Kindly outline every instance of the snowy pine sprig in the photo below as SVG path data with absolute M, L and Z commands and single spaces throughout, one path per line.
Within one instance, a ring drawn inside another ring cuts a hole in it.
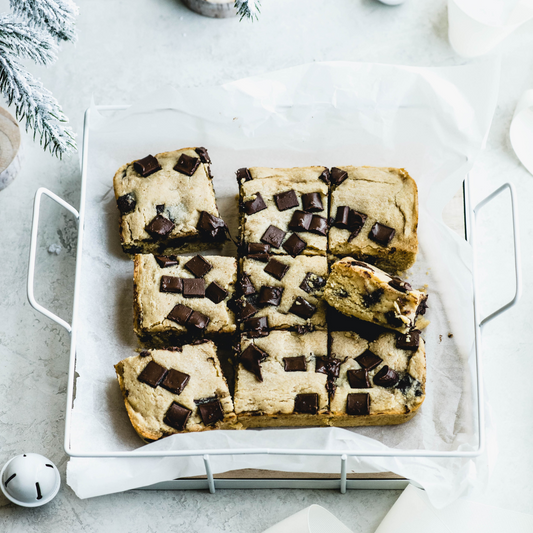
M 255 19 L 257 20 L 260 13 L 260 0 L 235 0 L 235 7 L 239 16 L 240 14 L 240 21 L 244 18 L 248 18 L 253 21 Z

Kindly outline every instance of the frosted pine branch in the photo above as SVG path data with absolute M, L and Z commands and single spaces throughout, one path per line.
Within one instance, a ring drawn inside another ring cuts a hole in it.
M 240 21 L 244 18 L 248 18 L 252 20 L 256 19 L 257 20 L 260 13 L 260 0 L 235 0 L 235 7 L 237 10 L 237 14 L 240 15 Z
M 49 150 L 52 154 L 60 157 L 67 152 L 76 150 L 73 131 L 63 124 L 67 121 L 57 101 L 47 89 L 4 50 L 0 48 L 0 90 L 6 97 L 9 105 L 13 104 L 15 107 L 17 120 L 26 120 L 26 131 L 30 128 L 34 130 L 34 139 L 39 135 L 40 142 L 44 149 Z
M 47 31 L 51 36 L 59 41 L 76 41 L 76 35 L 74 27 L 75 22 L 75 18 L 78 13 L 78 7 L 70 0 L 10 0 L 10 5 L 15 15 L 25 18 L 31 27 L 39 27 Z

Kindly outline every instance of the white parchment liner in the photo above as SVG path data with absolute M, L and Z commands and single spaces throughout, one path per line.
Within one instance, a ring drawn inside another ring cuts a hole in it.
M 419 186 L 420 218 L 419 222 L 420 254 L 408 277 L 415 286 L 429 285 L 429 326 L 425 333 L 427 352 L 427 398 L 419 413 L 406 425 L 348 430 L 333 428 L 220 431 L 174 436 L 146 446 L 146 450 L 241 448 L 360 449 L 472 450 L 477 442 L 471 373 L 474 363 L 473 297 L 470 246 L 443 224 L 440 212 L 458 189 L 484 143 L 496 103 L 499 69 L 492 61 L 461 67 L 427 69 L 369 64 L 337 62 L 305 65 L 212 88 L 163 89 L 110 118 L 103 118 L 93 108 L 89 144 L 86 211 L 79 305 L 76 398 L 72 415 L 71 444 L 76 452 L 121 451 L 137 449 L 141 443 L 128 421 L 112 365 L 131 354 L 138 344 L 132 330 L 132 264 L 121 252 L 118 235 L 118 217 L 111 180 L 119 165 L 148 155 L 188 146 L 207 146 L 213 161 L 214 183 L 221 212 L 235 235 L 237 222 L 235 169 L 246 166 L 361 165 L 405 167 Z M 130 489 L 164 480 L 205 473 L 202 458 L 126 459 L 73 459 L 68 466 L 68 483 L 81 498 Z M 461 459 L 376 458 L 350 458 L 347 472 L 393 471 L 423 484 L 435 504 L 444 505 L 479 478 L 475 461 Z M 256 456 L 214 456 L 212 465 L 215 473 L 241 468 L 261 468 L 306 472 L 339 472 L 339 458 Z M 235 253 L 231 244 L 224 253 Z

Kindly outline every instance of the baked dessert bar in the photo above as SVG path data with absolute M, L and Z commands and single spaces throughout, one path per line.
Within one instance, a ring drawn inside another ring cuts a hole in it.
M 404 169 L 347 166 L 331 168 L 331 194 L 330 207 L 331 227 L 329 233 L 329 252 L 336 256 L 351 256 L 375 264 L 379 267 L 392 272 L 406 270 L 414 264 L 418 250 L 417 228 L 418 222 L 418 196 L 416 183 Z
M 233 429 L 237 427 L 233 404 L 227 384 L 221 370 L 214 343 L 210 341 L 200 341 L 199 343 L 186 345 L 176 348 L 143 351 L 138 355 L 120 361 L 115 367 L 116 373 L 130 421 L 141 438 L 146 441 L 152 441 L 178 432 L 193 432 L 214 429 Z
M 244 249 L 247 245 L 261 243 L 268 245 L 272 254 L 305 255 L 326 254 L 327 249 L 328 213 L 328 200 L 327 169 L 323 167 L 279 168 L 266 168 L 257 167 L 237 170 L 237 178 L 240 186 L 241 244 Z
M 220 246 L 227 239 L 227 228 L 220 216 L 216 203 L 210 168 L 211 161 L 206 148 L 198 147 L 162 153 L 155 156 L 149 155 L 144 158 L 122 166 L 114 176 L 114 189 L 120 216 L 120 233 L 122 248 L 127 254 L 146 253 L 170 254 L 192 252 Z
M 370 264 L 348 257 L 334 263 L 324 291 L 324 296 L 329 305 L 346 315 L 351 316 L 396 330 L 402 333 L 407 333 L 416 326 L 417 317 L 425 313 L 427 306 L 426 302 L 428 297 L 426 293 L 413 289 L 409 284 L 397 277 L 392 276 Z
M 382 333 L 375 341 L 368 341 L 354 332 L 331 332 L 331 356 L 341 361 L 338 376 L 335 380 L 335 390 L 330 402 L 330 426 L 359 426 L 400 424 L 411 419 L 424 401 L 425 395 L 426 367 L 424 341 L 416 330 L 406 335 L 392 332 Z
M 271 331 L 267 336 L 258 338 L 241 337 L 234 396 L 235 408 L 239 421 L 245 428 L 287 426 L 308 426 L 327 425 L 328 395 L 326 387 L 328 375 L 320 370 L 323 366 L 322 359 L 327 359 L 327 334 L 324 330 L 302 334 L 286 331 Z
M 151 254 L 137 254 L 134 260 L 134 330 L 143 344 L 150 346 L 162 346 L 175 345 L 184 336 L 194 337 L 213 336 L 232 333 L 236 328 L 234 314 L 228 303 L 234 296 L 237 268 L 236 259 L 231 257 L 217 256 L 155 256 Z

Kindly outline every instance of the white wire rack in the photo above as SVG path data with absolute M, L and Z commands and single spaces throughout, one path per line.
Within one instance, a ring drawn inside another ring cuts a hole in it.
M 206 478 L 170 481 L 147 487 L 157 489 L 195 489 L 208 488 L 212 494 L 216 488 L 307 488 L 340 489 L 341 494 L 352 488 L 403 488 L 408 481 L 399 479 L 347 479 L 347 457 L 408 457 L 431 458 L 474 458 L 483 453 L 485 442 L 485 421 L 482 370 L 482 328 L 492 320 L 515 305 L 520 297 L 522 284 L 521 279 L 518 225 L 514 186 L 510 183 L 505 183 L 475 206 L 470 205 L 469 179 L 464 182 L 464 201 L 466 236 L 473 248 L 474 264 L 474 299 L 473 306 L 475 322 L 475 374 L 473 379 L 477 391 L 474 408 L 477 415 L 477 442 L 473 450 L 465 451 L 399 450 L 391 449 L 386 451 L 364 450 L 355 451 L 349 450 L 341 451 L 261 448 L 255 449 L 242 449 L 150 451 L 143 450 L 125 451 L 93 452 L 73 449 L 70 442 L 71 418 L 75 387 L 76 344 L 78 320 L 78 302 L 81 260 L 83 244 L 89 134 L 91 111 L 89 108 L 85 114 L 81 167 L 81 190 L 79 211 L 52 192 L 45 188 L 39 188 L 36 193 L 34 204 L 27 291 L 30 304 L 38 311 L 66 329 L 71 337 L 66 410 L 64 449 L 69 456 L 86 458 L 181 457 L 199 456 L 203 458 Z M 78 220 L 77 259 L 72 321 L 68 323 L 36 301 L 34 294 L 35 268 L 41 199 L 44 194 L 67 210 Z M 509 190 L 512 216 L 515 278 L 515 295 L 509 302 L 487 316 L 481 317 L 478 305 L 476 250 L 476 221 L 479 213 L 490 201 Z M 217 455 L 246 455 L 327 456 L 339 458 L 339 478 L 333 479 L 313 478 L 311 474 L 308 479 L 215 479 L 212 470 L 212 461 Z M 98 111 L 121 111 L 130 106 L 97 106 Z

